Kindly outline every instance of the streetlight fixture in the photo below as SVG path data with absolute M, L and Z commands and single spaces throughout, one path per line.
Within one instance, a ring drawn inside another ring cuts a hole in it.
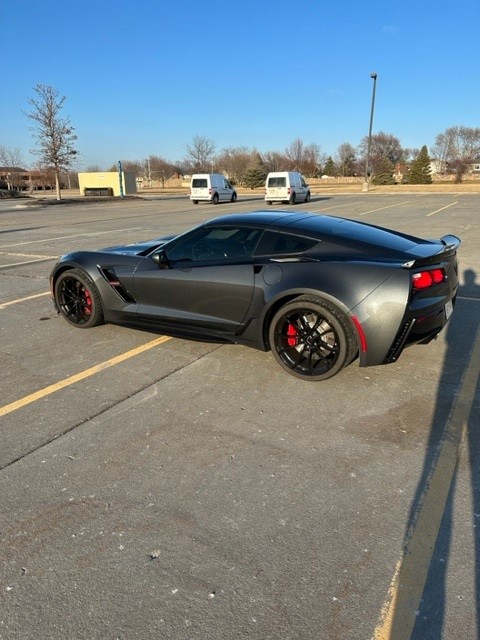
M 371 145 L 372 130 L 374 113 L 376 87 L 377 73 L 373 72 L 369 75 L 373 80 L 373 84 L 372 99 L 371 108 L 369 129 L 367 151 L 365 171 L 365 178 L 363 186 L 363 191 L 366 192 L 369 190 L 369 165 Z

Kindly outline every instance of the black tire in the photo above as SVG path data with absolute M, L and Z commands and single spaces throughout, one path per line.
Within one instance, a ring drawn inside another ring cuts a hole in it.
M 294 205 L 296 201 L 296 197 L 295 193 L 292 193 L 290 197 L 289 202 L 290 205 Z
M 196 205 L 198 204 L 198 200 L 193 200 L 193 204 Z
M 214 205 L 217 205 L 219 201 L 219 198 L 218 193 L 215 193 L 213 196 L 212 201 Z
M 267 203 L 267 205 L 272 205 L 272 201 L 270 200 L 268 200 Z
M 234 192 L 231 197 L 231 202 L 234 203 L 237 201 L 237 194 Z
M 269 327 L 269 342 L 274 356 L 278 363 L 292 375 L 305 380 L 320 381 L 333 377 L 353 360 L 358 349 L 353 329 L 348 319 L 332 304 L 311 296 L 301 296 L 283 306 L 275 313 Z
M 311 196 L 310 192 L 308 191 L 306 195 L 305 202 L 306 203 L 310 202 Z
M 96 286 L 86 273 L 80 269 L 76 268 L 64 272 L 59 276 L 55 284 L 54 294 L 57 307 L 64 318 L 71 324 L 79 328 L 90 328 L 100 324 L 104 323 L 104 318 L 100 295 Z

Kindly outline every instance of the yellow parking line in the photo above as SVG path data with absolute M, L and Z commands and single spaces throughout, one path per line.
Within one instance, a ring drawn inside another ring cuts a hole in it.
M 166 336 L 162 336 L 158 338 L 117 356 L 79 373 L 44 388 L 9 404 L 0 407 L 0 417 L 5 415 L 54 393 L 59 390 L 85 379 L 97 373 L 131 358 L 155 347 L 171 339 L 171 337 Z
M 50 295 L 50 291 L 42 293 L 36 294 L 35 294 L 25 297 L 0 304 L 0 309 L 2 309 L 12 305 L 33 299 L 40 297 L 47 296 L 45 295 Z
M 453 206 L 459 202 L 457 201 L 456 201 L 439 209 L 428 214 L 427 213 L 427 217 L 429 217 L 439 212 L 452 206 Z
M 380 617 L 380 620 L 374 632 L 373 640 L 409 640 L 413 632 L 434 550 L 437 537 L 454 477 L 463 440 L 466 436 L 468 422 L 471 412 L 476 386 L 480 372 L 480 329 L 476 336 L 469 363 L 463 377 L 460 389 L 451 411 L 436 463 L 430 472 L 407 534 L 402 556 L 397 564 Z

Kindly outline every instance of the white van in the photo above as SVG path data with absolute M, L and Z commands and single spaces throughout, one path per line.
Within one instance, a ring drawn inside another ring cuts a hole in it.
M 267 177 L 265 188 L 265 201 L 270 205 L 274 201 L 286 202 L 292 205 L 299 202 L 309 202 L 311 196 L 309 186 L 305 181 L 301 173 L 297 172 L 270 172 Z
M 228 180 L 222 174 L 193 174 L 191 180 L 190 195 L 190 199 L 195 205 L 200 201 L 207 201 L 216 204 L 221 201 L 228 201 L 235 202 L 237 199 L 237 193 Z

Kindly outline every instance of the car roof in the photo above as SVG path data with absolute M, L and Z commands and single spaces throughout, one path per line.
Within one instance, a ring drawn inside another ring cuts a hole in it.
M 207 226 L 230 225 L 245 227 L 259 227 L 279 231 L 290 232 L 321 240 L 334 239 L 338 242 L 347 243 L 354 242 L 396 251 L 407 252 L 420 245 L 437 245 L 438 241 L 430 241 L 389 229 L 350 219 L 305 211 L 301 212 L 268 209 L 247 213 L 227 215 L 212 219 L 205 223 Z
M 261 226 L 278 228 L 293 224 L 303 218 L 320 217 L 325 217 L 309 212 L 294 212 L 282 210 L 261 210 L 238 214 L 231 214 L 211 219 L 205 223 L 207 226 L 218 225 Z

